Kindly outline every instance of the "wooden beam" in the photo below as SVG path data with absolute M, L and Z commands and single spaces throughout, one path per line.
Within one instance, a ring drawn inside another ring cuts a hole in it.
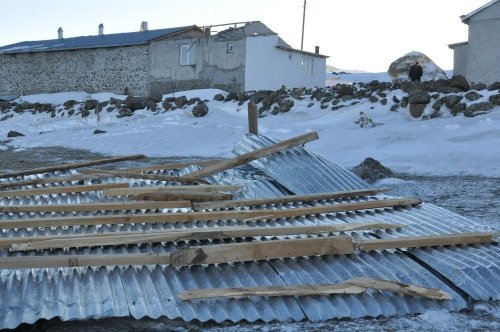
M 120 215 L 77 217 L 31 218 L 26 219 L 4 220 L 0 220 L 0 229 L 15 228 L 48 227 L 86 225 L 117 224 L 146 223 L 189 222 L 216 220 L 232 220 L 236 219 L 243 220 L 262 220 L 280 218 L 289 218 L 301 216 L 328 213 L 352 211 L 356 210 L 380 208 L 389 208 L 419 204 L 421 199 L 389 199 L 355 203 L 338 204 L 314 207 L 283 209 L 264 209 L 228 211 L 194 212 L 159 214 Z
M 0 248 L 16 250 L 35 250 L 76 247 L 87 247 L 113 245 L 123 245 L 154 242 L 171 242 L 214 239 L 255 237 L 266 236 L 280 236 L 304 234 L 325 234 L 350 231 L 380 229 L 391 229 L 400 228 L 404 226 L 400 224 L 378 223 L 365 222 L 323 226 L 259 227 L 237 226 L 210 228 L 182 229 L 155 231 L 147 231 L 99 233 L 57 235 L 53 236 L 11 237 L 0 239 Z
M 224 170 L 229 169 L 278 152 L 315 140 L 319 138 L 317 132 L 311 132 L 306 134 L 295 137 L 270 146 L 259 149 L 236 157 L 231 159 L 222 161 L 218 163 L 188 174 L 186 176 L 198 178 L 202 178 L 219 172 Z
M 191 201 L 171 201 L 169 202 L 163 201 L 161 202 L 115 202 L 93 203 L 65 204 L 28 205 L 0 206 L 0 213 L 36 212 L 69 212 L 92 211 L 113 211 L 126 210 L 149 209 L 183 208 L 191 208 Z
M 248 104 L 248 121 L 249 133 L 251 134 L 258 135 L 258 115 L 257 108 L 256 104 L 252 101 L 251 100 Z
M 60 166 L 54 166 L 38 168 L 27 170 L 15 172 L 7 173 L 0 174 L 0 179 L 7 178 L 11 178 L 35 174 L 48 173 L 58 171 L 62 171 L 66 170 L 105 164 L 120 162 L 124 161 L 140 159 L 146 157 L 143 155 L 129 155 L 129 156 L 110 158 L 89 161 L 77 163 L 58 165 Z
M 187 200 L 193 202 L 197 202 L 216 201 L 232 199 L 233 195 L 228 193 L 210 192 L 183 191 L 175 191 L 171 192 L 170 193 L 168 189 L 152 193 L 146 193 L 135 195 L 129 197 L 130 200 L 148 201 L 175 201 L 180 200 L 184 201 Z
M 111 177 L 106 174 L 95 173 L 97 174 L 80 174 L 67 176 L 55 177 L 40 178 L 36 179 L 19 181 L 9 182 L 0 183 L 0 189 L 16 187 L 31 186 L 43 184 L 61 183 L 65 183 L 69 182 L 90 180 L 102 178 Z
M 175 176 L 170 176 L 155 174 L 147 174 L 139 173 L 127 172 L 112 170 L 101 170 L 103 169 L 95 170 L 89 169 L 84 171 L 90 174 L 95 173 L 104 174 L 108 174 L 108 176 L 137 179 L 143 179 L 159 181 L 174 182 L 186 183 L 205 184 L 210 184 L 209 182 L 203 179 L 199 178 L 189 177 L 185 176 L 181 177 Z
M 105 196 L 122 196 L 135 195 L 147 193 L 152 193 L 160 191 L 179 192 L 189 191 L 194 192 L 218 192 L 235 191 L 240 190 L 243 186 L 229 185 L 178 185 L 176 186 L 166 186 L 144 187 L 137 187 L 114 189 L 110 189 L 103 192 Z
M 198 210 L 217 209 L 237 207 L 266 205 L 275 204 L 284 204 L 296 202 L 306 202 L 323 200 L 327 200 L 350 197 L 369 196 L 375 195 L 379 193 L 389 191 L 389 188 L 381 188 L 377 189 L 365 189 L 349 191 L 331 192 L 303 195 L 291 195 L 273 198 L 255 199 L 248 199 L 212 202 L 208 202 L 194 203 L 193 206 L 194 210 Z M 116 189 L 120 191 L 125 189 Z
M 403 283 L 386 280 L 382 280 L 371 278 L 365 277 L 356 278 L 350 279 L 346 282 L 349 285 L 361 287 L 393 292 L 405 295 L 423 297 L 440 300 L 452 300 L 453 298 L 450 294 L 442 290 L 434 288 L 429 288 L 417 285 Z
M 0 191 L 0 197 L 20 197 L 40 195 L 83 192 L 95 191 L 107 189 L 112 188 L 124 188 L 130 185 L 127 183 L 107 183 L 105 184 L 84 185 L 74 186 L 62 186 L 46 188 L 28 189 L 11 190 L 5 191 Z
M 0 269 L 13 269 L 36 268 L 69 267 L 109 266 L 132 265 L 166 265 L 170 264 L 170 254 L 123 254 L 101 255 L 69 255 L 47 256 L 34 256 L 0 257 Z
M 351 237 L 337 237 L 311 238 L 305 239 L 283 240 L 264 241 L 260 242 L 228 244 L 188 248 L 179 250 L 171 254 L 171 265 L 175 267 L 196 265 L 211 264 L 265 260 L 303 256 L 333 255 L 336 254 L 349 254 L 354 253 L 353 243 Z
M 195 161 L 191 162 L 175 163 L 155 165 L 142 167 L 124 169 L 120 169 L 119 171 L 134 172 L 136 173 L 149 172 L 165 170 L 180 169 L 188 167 L 192 165 L 197 165 L 201 167 L 212 165 L 221 161 L 217 159 L 210 159 L 208 160 Z
M 342 284 L 320 284 L 298 285 L 269 286 L 253 287 L 220 288 L 189 290 L 180 294 L 179 299 L 184 300 L 206 299 L 215 298 L 239 298 L 255 296 L 275 297 L 278 296 L 321 296 L 337 294 L 359 294 L 367 290 L 366 288 L 352 285 L 346 283 Z
M 357 242 L 357 248 L 362 251 L 380 250 L 387 249 L 422 247 L 452 245 L 480 244 L 496 242 L 496 237 L 498 237 L 498 232 L 473 232 L 469 233 L 449 234 L 426 236 L 420 236 L 400 238 L 390 239 L 365 240 L 363 241 Z
M 238 298 L 254 296 L 264 296 L 268 297 L 283 296 L 320 296 L 336 294 L 359 294 L 365 291 L 369 288 L 394 292 L 406 295 L 423 297 L 440 300 L 453 300 L 452 296 L 443 290 L 416 285 L 364 277 L 349 279 L 344 283 L 336 284 L 319 284 L 297 285 L 270 286 L 256 287 L 219 288 L 190 290 L 180 294 L 179 298 L 182 300 L 187 300 L 217 298 Z

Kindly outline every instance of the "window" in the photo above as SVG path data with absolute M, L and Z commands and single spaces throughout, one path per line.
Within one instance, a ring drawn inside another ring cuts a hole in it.
M 196 61 L 196 47 L 195 43 L 190 45 L 181 45 L 180 50 L 180 65 L 182 66 L 195 65 Z
M 302 73 L 308 75 L 313 75 L 313 59 L 304 57 L 302 60 L 301 64 L 302 68 Z
M 230 43 L 228 43 L 227 46 L 227 53 L 234 53 L 234 44 Z

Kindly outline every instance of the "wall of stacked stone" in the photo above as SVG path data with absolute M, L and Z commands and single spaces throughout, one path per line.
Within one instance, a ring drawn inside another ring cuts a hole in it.
M 108 91 L 123 94 L 126 88 L 129 93 L 137 95 L 146 95 L 148 91 L 148 45 L 116 47 L 93 49 L 86 49 L 63 51 L 8 54 L 0 54 L 0 94 L 22 94 L 51 93 L 65 91 L 84 91 L 89 92 Z

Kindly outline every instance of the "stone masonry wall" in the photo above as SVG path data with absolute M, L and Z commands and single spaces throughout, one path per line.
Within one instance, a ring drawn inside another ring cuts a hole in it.
M 100 91 L 105 91 L 121 93 L 127 88 L 129 93 L 137 95 L 146 95 L 148 91 L 148 45 L 136 46 L 74 50 L 68 51 L 9 54 L 0 54 L 0 94 L 24 94 L 51 93 L 65 91 L 85 91 L 90 93 Z

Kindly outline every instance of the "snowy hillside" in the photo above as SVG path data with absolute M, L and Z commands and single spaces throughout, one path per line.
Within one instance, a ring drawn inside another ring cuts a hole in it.
M 461 175 L 466 174 L 500 176 L 500 130 L 500 105 L 485 114 L 469 117 L 459 114 L 454 117 L 444 105 L 438 118 L 429 118 L 434 100 L 429 103 L 422 118 L 416 119 L 409 115 L 409 107 L 390 110 L 396 100 L 401 101 L 408 94 L 400 89 L 387 89 L 378 94 L 365 98 L 340 100 L 337 105 L 314 98 L 311 91 L 302 91 L 298 98 L 287 97 L 294 102 L 289 112 L 275 112 L 271 109 L 263 113 L 259 121 L 260 133 L 279 139 L 285 139 L 310 131 L 318 131 L 320 140 L 307 144 L 309 148 L 346 167 L 353 167 L 367 157 L 372 157 L 396 171 L 414 174 L 441 175 Z M 226 97 L 228 93 L 218 90 L 196 90 L 187 92 L 176 92 L 175 97 L 186 95 L 188 100 L 194 97 L 207 100 L 208 114 L 203 117 L 195 117 L 191 110 L 196 104 L 186 105 L 179 109 L 166 111 L 164 103 L 158 103 L 156 112 L 145 108 L 121 116 L 120 109 L 107 102 L 111 97 L 124 100 L 126 96 L 103 93 L 90 95 L 82 92 L 24 96 L 15 101 L 19 104 L 40 102 L 54 104 L 52 111 L 15 110 L 14 106 L 10 109 L 0 109 L 0 150 L 10 147 L 17 149 L 47 146 L 60 146 L 85 149 L 111 155 L 122 155 L 140 153 L 150 156 L 180 156 L 231 157 L 233 145 L 247 132 L 247 101 L 214 101 L 216 93 Z M 97 116 L 95 109 L 82 116 L 81 103 L 92 99 L 102 102 L 102 110 Z M 486 101 L 500 91 L 478 90 L 479 99 L 470 101 L 465 98 L 461 101 L 469 105 Z M 372 79 L 384 80 L 382 75 L 355 74 L 352 78 L 360 81 L 359 75 L 363 75 L 365 83 Z M 360 112 L 364 113 L 376 126 L 359 126 Z M 7 138 L 9 131 L 18 131 L 26 136 Z M 78 103 L 69 109 L 62 104 L 71 99 Z M 338 76 L 340 82 L 349 82 L 349 76 Z M 105 133 L 93 134 L 96 129 Z M 462 97 L 465 92 L 455 93 Z M 436 98 L 444 95 L 437 93 Z

